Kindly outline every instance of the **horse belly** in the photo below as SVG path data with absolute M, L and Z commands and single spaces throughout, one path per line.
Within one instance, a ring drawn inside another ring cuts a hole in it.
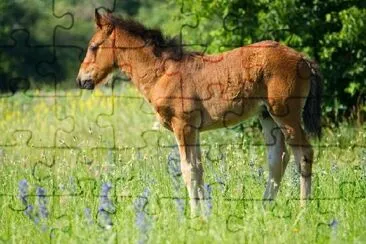
M 201 131 L 231 126 L 239 123 L 257 114 L 262 101 L 258 99 L 251 99 L 241 99 L 237 101 L 220 101 L 212 102 L 208 101 L 205 105 L 205 113 L 203 113 L 204 118 L 202 122 L 202 126 Z

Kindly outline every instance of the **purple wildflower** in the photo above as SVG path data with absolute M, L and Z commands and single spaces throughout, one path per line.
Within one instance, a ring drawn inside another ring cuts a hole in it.
M 29 204 L 24 211 L 24 213 L 28 218 L 32 220 L 37 224 L 38 222 L 38 218 L 34 217 L 33 214 L 34 208 L 33 210 L 33 205 Z
M 18 185 L 19 189 L 19 197 L 22 202 L 22 203 L 25 207 L 24 214 L 32 220 L 34 220 L 33 215 L 33 207 L 32 205 L 28 203 L 28 184 L 26 180 L 24 179 L 20 181 Z
M 204 189 L 205 196 L 204 196 L 206 203 L 204 214 L 205 217 L 209 217 L 211 215 L 212 209 L 212 189 L 210 185 L 209 184 L 205 184 Z
M 178 208 L 178 212 L 182 215 L 180 215 L 181 217 L 184 216 L 185 206 L 185 200 L 181 198 L 177 198 L 175 199 L 177 210 Z
M 168 157 L 169 171 L 175 175 L 179 175 L 181 174 L 180 165 L 180 159 L 179 152 L 177 147 L 174 147 L 172 151 L 169 153 Z
M 46 218 L 48 217 L 47 202 L 46 195 L 46 191 L 41 187 L 37 187 L 36 191 L 37 199 L 38 199 L 39 215 L 42 218 Z
M 224 193 L 226 189 L 226 183 L 224 182 L 228 182 L 228 178 L 229 176 L 225 169 L 225 155 L 223 155 L 223 156 L 219 162 L 218 168 L 219 170 L 220 176 L 216 176 L 216 182 L 220 184 L 220 186 L 222 193 Z
M 27 206 L 28 202 L 28 184 L 26 180 L 24 179 L 20 181 L 18 185 L 19 187 L 19 197 L 23 204 L 23 205 Z
M 70 178 L 69 176 L 70 190 L 71 195 L 73 195 L 77 194 L 78 188 L 75 178 L 76 177 L 71 176 Z
M 36 191 L 38 206 L 38 212 L 37 217 L 35 220 L 36 224 L 37 223 L 41 220 L 45 220 L 48 216 L 47 203 L 46 195 L 46 191 L 41 187 L 37 187 Z M 43 222 L 41 229 L 44 231 L 48 230 L 47 229 L 47 225 Z
M 335 219 L 333 219 L 331 223 L 330 222 L 329 227 L 333 228 L 331 229 L 337 228 L 338 225 L 338 221 Z
M 148 198 L 150 193 L 148 188 L 145 188 L 144 191 L 141 196 L 140 196 L 134 201 L 134 205 L 135 211 L 144 211 L 144 209 L 148 202 Z
M 137 198 L 134 202 L 134 207 L 136 215 L 136 225 L 140 232 L 140 237 L 138 243 L 146 243 L 148 239 L 148 234 L 151 228 L 151 220 L 144 210 L 145 206 L 147 205 L 148 201 L 149 193 L 150 195 L 149 189 L 146 188 L 140 197 Z
M 140 161 L 143 160 L 143 155 L 141 151 L 142 150 L 137 150 L 135 154 L 135 156 L 136 160 Z
M 329 222 L 329 226 L 331 229 L 331 239 L 335 240 L 333 241 L 337 240 L 336 235 L 337 235 L 337 231 L 339 222 L 335 219 L 334 218 L 330 224 Z
M 212 173 L 214 176 L 216 182 L 220 184 L 221 190 L 223 193 L 225 190 L 225 180 L 226 176 L 224 174 L 222 164 L 220 163 L 220 168 L 219 166 L 220 172 L 221 174 L 219 175 L 213 166 L 213 164 L 210 158 L 208 156 L 207 158 L 207 165 L 209 169 Z M 223 155 L 220 151 L 220 162 L 223 162 L 224 162 L 225 158 L 224 153 Z
M 178 151 L 179 150 L 175 147 L 170 153 L 168 156 L 168 170 L 172 179 L 173 187 L 174 191 L 178 194 L 180 192 L 182 183 L 181 185 L 180 175 L 181 177 L 180 160 Z M 177 208 L 181 218 L 184 214 L 184 200 L 176 196 L 175 200 Z
M 86 222 L 88 226 L 93 225 L 93 220 L 91 212 L 91 209 L 89 208 L 85 208 L 84 211 L 84 215 Z
M 110 229 L 113 225 L 112 220 L 109 214 L 115 212 L 115 208 L 112 202 L 108 197 L 108 194 L 112 186 L 110 183 L 104 183 L 101 188 L 100 202 L 98 210 L 98 215 L 101 220 L 102 224 L 106 229 Z
M 180 163 L 180 159 L 177 148 L 175 148 L 169 153 L 168 158 L 168 170 L 171 176 L 174 177 L 179 177 L 181 174 Z

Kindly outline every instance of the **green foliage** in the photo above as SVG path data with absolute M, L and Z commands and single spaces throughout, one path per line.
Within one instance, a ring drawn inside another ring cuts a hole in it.
M 42 2 L 36 1 L 32 2 L 8 1 L 0 1 L 0 11 L 2 14 L 0 17 L 0 21 L 2 28 L 0 28 L 0 42 L 2 47 L 0 54 L 0 80 L 0 91 L 14 91 L 20 88 L 24 88 L 28 86 L 29 80 L 38 76 L 36 68 L 37 63 L 35 54 L 32 50 L 31 46 L 41 46 L 45 43 L 38 36 L 32 35 L 31 31 L 34 30 L 33 26 L 46 18 L 45 14 L 41 11 L 44 6 Z M 50 49 L 43 49 L 41 48 L 37 50 L 37 55 L 43 57 L 48 57 L 53 55 Z M 59 71 L 60 67 L 56 65 L 56 71 Z

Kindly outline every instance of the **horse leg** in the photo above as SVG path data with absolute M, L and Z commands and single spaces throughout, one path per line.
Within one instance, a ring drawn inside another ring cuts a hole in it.
M 180 154 L 181 165 L 181 169 L 183 177 L 184 182 L 187 188 L 190 200 L 191 214 L 192 217 L 199 215 L 199 203 L 204 197 L 203 167 L 200 158 L 201 159 L 199 145 L 196 143 L 199 142 L 199 134 L 198 130 L 191 127 L 192 126 L 185 125 L 181 126 L 174 126 L 173 128 L 178 145 Z
M 278 126 L 274 121 L 267 111 L 264 111 L 260 117 L 260 122 L 262 126 L 266 144 L 267 148 L 267 156 L 269 168 L 269 174 L 266 189 L 263 198 L 265 201 L 269 201 L 275 199 L 280 186 L 281 181 L 286 169 L 289 159 L 289 155 L 287 151 L 285 143 L 283 134 Z
M 288 118 L 289 116 L 284 117 L 286 118 L 275 117 L 275 121 L 279 124 L 286 139 L 286 141 L 290 146 L 294 154 L 296 165 L 297 163 L 300 173 L 300 196 L 301 206 L 305 206 L 306 200 L 310 198 L 311 190 L 311 180 L 313 157 L 313 151 L 312 147 L 307 138 L 304 130 L 301 125 L 301 120 L 299 119 Z

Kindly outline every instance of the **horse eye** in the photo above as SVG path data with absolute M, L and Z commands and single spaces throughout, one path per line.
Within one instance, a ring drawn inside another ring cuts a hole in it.
M 99 46 L 94 44 L 91 44 L 93 45 L 89 45 L 91 46 L 89 47 L 91 51 L 96 51 L 97 50 Z

